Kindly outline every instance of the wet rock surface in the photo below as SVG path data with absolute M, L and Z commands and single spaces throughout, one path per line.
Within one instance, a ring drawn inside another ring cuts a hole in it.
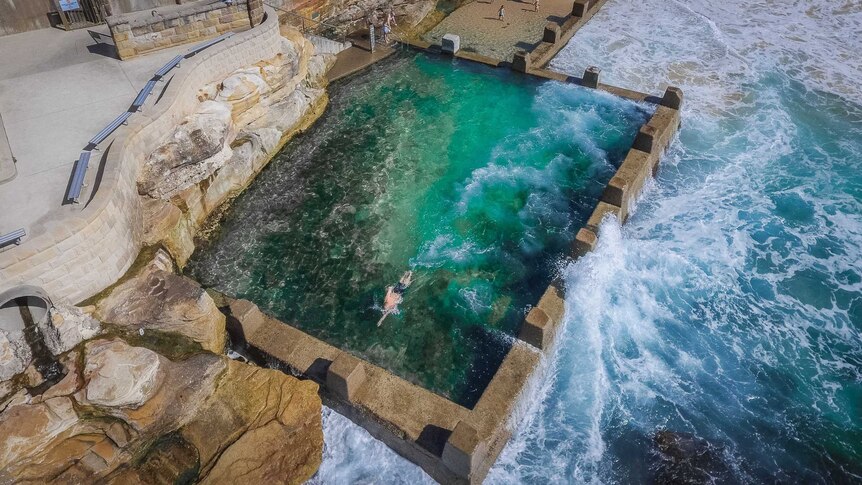
M 660 430 L 654 435 L 653 442 L 658 452 L 659 459 L 656 468 L 656 483 L 665 484 L 685 484 L 720 483 L 725 479 L 729 478 L 728 470 L 722 459 L 722 449 L 706 440 L 689 433 Z

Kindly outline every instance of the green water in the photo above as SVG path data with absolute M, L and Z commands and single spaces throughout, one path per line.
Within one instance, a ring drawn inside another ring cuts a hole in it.
M 331 106 L 312 129 L 290 142 L 232 207 L 215 239 L 194 254 L 188 270 L 202 283 L 238 297 L 250 299 L 270 313 L 322 339 L 467 406 L 473 406 L 509 348 L 523 316 L 541 295 L 607 182 L 626 153 L 639 126 L 647 119 L 651 108 L 574 86 L 538 81 L 501 70 L 412 53 L 401 54 L 331 88 Z M 394 284 L 408 268 L 416 274 L 398 313 L 377 327 L 386 285 Z

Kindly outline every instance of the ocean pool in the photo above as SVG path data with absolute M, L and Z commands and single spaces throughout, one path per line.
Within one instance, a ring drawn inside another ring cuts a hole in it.
M 331 104 L 319 122 L 288 144 L 228 210 L 218 232 L 195 252 L 186 270 L 203 284 L 235 297 L 249 299 L 275 317 L 468 407 L 476 402 L 507 352 L 526 312 L 544 291 L 568 253 L 577 230 L 589 216 L 603 188 L 630 147 L 637 130 L 651 116 L 651 107 L 576 86 L 537 79 L 467 62 L 410 53 L 400 53 L 365 72 L 330 86 Z M 377 327 L 386 286 L 394 284 L 406 270 L 414 270 L 414 281 L 397 313 Z

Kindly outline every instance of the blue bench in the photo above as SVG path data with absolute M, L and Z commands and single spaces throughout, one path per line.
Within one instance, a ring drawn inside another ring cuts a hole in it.
M 232 32 L 228 32 L 206 42 L 193 47 L 185 57 L 190 57 L 207 48 L 231 37 L 233 34 Z
M 154 77 L 161 78 L 165 76 L 169 71 L 178 66 L 185 56 L 182 55 L 177 55 L 173 59 L 163 66 L 155 73 Z
M 98 145 L 103 141 L 120 126 L 126 123 L 132 112 L 125 112 L 114 120 L 94 137 L 90 141 L 89 143 L 94 146 Z
M 0 236 L 0 247 L 4 246 L 10 243 L 13 243 L 17 245 L 21 244 L 21 240 L 26 234 L 25 230 L 22 228 L 7 234 Z
M 136 109 L 140 108 L 144 103 L 149 95 L 150 95 L 156 84 L 156 80 L 149 80 L 146 84 L 135 99 L 132 106 Z
M 77 203 L 81 193 L 84 183 L 84 178 L 88 169 L 89 161 L 91 155 L 91 151 L 83 151 L 76 163 L 73 172 L 72 180 L 70 184 L 68 193 L 66 199 L 71 201 Z

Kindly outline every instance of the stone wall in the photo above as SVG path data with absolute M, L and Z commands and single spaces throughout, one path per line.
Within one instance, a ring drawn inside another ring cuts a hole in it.
M 0 254 L 0 292 L 21 285 L 42 287 L 54 301 L 78 302 L 94 295 L 115 282 L 132 264 L 141 248 L 142 215 L 137 183 L 140 164 L 151 152 L 199 103 L 197 96 L 200 87 L 225 77 L 237 69 L 277 55 L 282 39 L 275 14 L 267 8 L 267 15 L 260 26 L 237 35 L 184 61 L 166 88 L 158 104 L 131 117 L 128 125 L 117 130 L 115 137 L 100 159 L 91 161 L 93 168 L 87 176 L 93 195 L 79 205 L 65 205 L 50 213 L 31 227 L 30 238 L 21 245 L 4 248 Z
M 191 42 L 199 42 L 222 34 L 228 31 L 238 31 L 247 29 L 260 23 L 263 16 L 263 7 L 262 0 L 236 0 L 231 4 L 207 1 L 186 5 L 159 8 L 152 11 L 144 11 L 108 17 L 107 21 L 121 59 L 125 60 L 153 51 Z
M 38 29 L 51 27 L 51 22 L 48 13 L 56 10 L 51 0 L 7 0 L 0 3 L 0 35 L 7 35 L 29 31 Z

